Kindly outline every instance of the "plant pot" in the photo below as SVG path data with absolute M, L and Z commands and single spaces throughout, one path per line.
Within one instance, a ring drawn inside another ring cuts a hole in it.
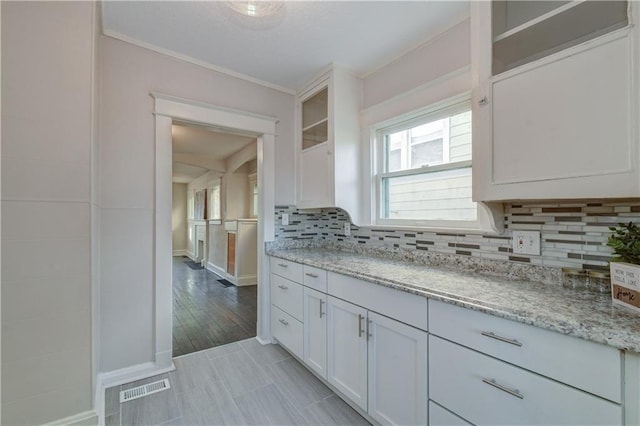
M 618 262 L 611 262 L 610 266 L 612 290 L 612 299 L 614 303 L 629 307 L 640 313 L 640 265 Z

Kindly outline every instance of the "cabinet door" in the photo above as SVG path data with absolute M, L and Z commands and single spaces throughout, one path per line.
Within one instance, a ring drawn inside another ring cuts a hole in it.
M 367 330 L 368 334 L 368 368 L 369 372 L 368 393 L 368 413 L 382 424 L 414 425 L 427 423 L 427 378 L 427 333 L 404 324 L 369 311 Z
M 367 410 L 367 349 L 366 330 L 367 310 L 344 301 L 328 296 L 327 301 L 327 314 L 328 364 L 327 377 L 328 381 L 347 397 L 363 409 Z
M 333 172 L 331 164 L 332 159 L 332 155 L 329 149 L 329 143 L 327 142 L 307 149 L 301 152 L 299 158 L 298 205 L 299 208 L 305 208 L 328 207 L 333 205 Z
M 326 294 L 304 287 L 304 362 L 319 375 L 326 379 L 327 377 L 327 317 Z

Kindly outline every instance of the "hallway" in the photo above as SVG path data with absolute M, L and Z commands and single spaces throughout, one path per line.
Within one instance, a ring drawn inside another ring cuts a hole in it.
M 256 336 L 257 306 L 257 286 L 236 287 L 232 285 L 227 287 L 218 281 L 221 277 L 204 269 L 193 269 L 187 265 L 188 257 L 173 257 L 173 353 L 174 357 L 234 342 Z

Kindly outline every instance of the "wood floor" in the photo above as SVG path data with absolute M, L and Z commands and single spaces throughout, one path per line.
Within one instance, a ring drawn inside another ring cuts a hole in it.
M 175 256 L 173 260 L 173 353 L 174 357 L 234 342 L 256 336 L 257 308 L 257 286 L 238 287 L 234 286 L 226 287 L 217 281 L 220 277 L 204 269 L 195 270 L 184 264 L 187 258 Z
M 106 426 L 161 425 L 368 425 L 370 424 L 278 345 L 261 345 L 255 338 L 191 354 L 174 359 L 176 370 L 169 373 L 132 383 L 107 389 L 105 396 L 105 422 Z M 118 399 L 119 391 L 166 378 L 170 383 L 170 389 L 121 404 Z

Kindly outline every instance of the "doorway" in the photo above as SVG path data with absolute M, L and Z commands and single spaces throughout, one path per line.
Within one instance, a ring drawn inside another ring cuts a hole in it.
M 256 337 L 257 311 L 257 222 L 258 216 L 257 193 L 257 139 L 254 135 L 236 131 L 232 132 L 200 125 L 172 120 L 172 237 L 173 271 L 172 275 L 173 303 L 173 357 L 179 356 L 250 338 Z
M 269 292 L 264 283 L 268 283 L 268 267 L 264 254 L 264 243 L 274 239 L 274 172 L 275 125 L 277 119 L 188 100 L 167 95 L 152 93 L 155 105 L 156 165 L 155 176 L 156 187 L 155 208 L 155 239 L 154 243 L 155 287 L 155 368 L 160 369 L 172 368 L 172 316 L 173 312 L 172 281 L 172 206 L 171 202 L 172 182 L 172 126 L 174 122 L 205 126 L 233 133 L 238 132 L 255 136 L 257 140 L 257 185 L 258 189 L 257 252 L 257 339 L 264 344 L 271 341 L 269 326 Z

